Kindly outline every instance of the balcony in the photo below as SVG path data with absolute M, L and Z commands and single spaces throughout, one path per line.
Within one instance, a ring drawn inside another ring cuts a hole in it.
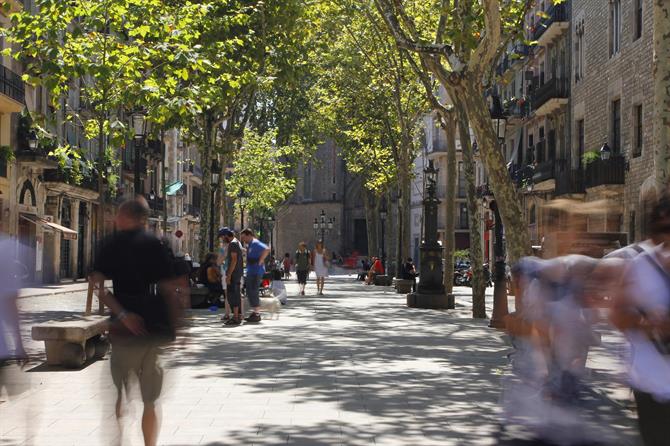
M 508 119 L 509 120 L 520 120 L 524 119 L 530 115 L 530 107 L 528 101 L 524 99 L 513 99 L 505 102 L 503 108 L 504 106 L 504 112 Z
M 163 149 L 164 147 L 162 142 L 158 140 L 148 140 L 146 147 L 145 152 L 148 157 L 158 160 L 163 160 Z
M 147 195 L 147 201 L 149 205 L 149 207 L 154 215 L 160 212 L 163 212 L 165 208 L 165 201 L 163 197 L 158 197 L 156 196 L 153 200 L 148 197 Z
M 597 159 L 586 166 L 584 175 L 585 179 L 585 188 L 592 188 L 605 185 L 623 185 L 625 181 L 625 158 L 622 156 L 614 156 L 608 160 Z
M 550 6 L 545 12 L 546 16 L 537 23 L 532 30 L 531 40 L 537 41 L 538 46 L 545 46 L 550 42 L 554 40 L 567 30 L 569 29 L 570 24 L 569 24 L 567 11 L 565 3 Z
M 0 73 L 0 112 L 9 113 L 21 112 L 23 110 L 25 102 L 25 84 L 21 78 L 21 76 L 15 73 L 7 67 L 1 66 Z
M 79 184 L 70 169 L 46 169 L 43 173 L 42 178 L 44 182 L 59 183 L 63 183 L 72 186 L 79 187 L 97 192 L 98 190 L 98 182 L 97 175 L 93 174 L 94 175 L 83 176 Z
M 569 90 L 569 79 L 552 78 L 537 88 L 532 95 L 532 107 L 537 117 L 552 113 L 561 107 L 568 104 Z
M 576 194 L 585 194 L 584 170 L 580 169 L 569 169 L 556 176 L 556 181 L 555 194 L 556 196 Z
M 555 160 L 549 160 L 535 165 L 532 178 L 535 184 L 550 180 L 555 179 L 556 175 L 557 168 L 557 164 Z
M 123 170 L 126 175 L 134 176 L 135 170 L 135 161 L 131 159 L 127 159 L 129 160 L 124 160 L 123 165 Z M 140 176 L 146 176 L 148 167 L 148 161 L 144 158 L 140 158 L 139 163 Z

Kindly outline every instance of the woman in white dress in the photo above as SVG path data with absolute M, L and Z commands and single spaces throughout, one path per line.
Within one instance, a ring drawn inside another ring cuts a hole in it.
M 329 260 L 327 252 L 322 241 L 318 241 L 315 248 L 312 252 L 312 269 L 316 272 L 317 295 L 323 295 L 323 291 L 325 280 L 328 276 L 328 262 Z

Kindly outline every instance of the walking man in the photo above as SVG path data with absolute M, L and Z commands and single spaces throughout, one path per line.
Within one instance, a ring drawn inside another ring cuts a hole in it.
M 144 198 L 139 197 L 125 202 L 119 207 L 116 218 L 116 233 L 104 241 L 103 246 L 97 257 L 93 272 L 89 279 L 97 283 L 111 278 L 113 285 L 113 293 L 104 289 L 99 290 L 99 298 L 110 308 L 112 315 L 110 334 L 112 349 L 110 362 L 112 378 L 117 390 L 116 411 L 117 420 L 121 415 L 123 389 L 127 387 L 130 373 L 134 372 L 138 377 L 144 408 L 142 419 L 142 428 L 145 446 L 154 446 L 157 442 L 159 426 L 156 410 L 156 402 L 161 393 L 163 380 L 163 370 L 159 361 L 160 347 L 174 339 L 181 291 L 178 278 L 175 273 L 175 262 L 166 246 L 157 238 L 145 230 L 147 219 L 149 215 L 149 206 Z
M 260 310 L 260 297 L 259 295 L 260 287 L 265 271 L 265 259 L 270 253 L 270 248 L 255 237 L 253 230 L 246 228 L 241 233 L 241 241 L 247 245 L 247 275 L 245 280 L 246 294 L 253 312 L 244 320 L 247 322 L 256 323 L 261 321 Z
M 629 378 L 637 404 L 638 424 L 643 441 L 646 446 L 656 446 L 667 445 L 670 434 L 670 426 L 667 422 L 670 418 L 670 245 L 670 196 L 665 192 L 652 209 L 649 219 L 654 242 L 660 244 L 639 254 L 631 260 L 624 277 L 624 285 L 617 288 L 623 291 L 614 301 L 611 318 L 614 325 L 623 331 L 631 345 L 631 353 L 629 357 Z
M 225 265 L 226 265 L 225 275 L 226 291 L 226 295 L 228 303 L 233 313 L 232 317 L 225 322 L 226 325 L 241 325 L 241 319 L 240 311 L 241 301 L 241 293 L 240 284 L 244 272 L 242 258 L 242 251 L 240 243 L 235 237 L 233 231 L 226 227 L 219 230 L 219 237 L 227 244 Z

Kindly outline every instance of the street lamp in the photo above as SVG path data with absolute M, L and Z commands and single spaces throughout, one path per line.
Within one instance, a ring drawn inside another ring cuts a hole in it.
M 33 151 L 37 150 L 39 143 L 38 139 L 35 132 L 33 130 L 28 137 L 28 142 L 29 148 L 32 152 Z
M 141 185 L 140 180 L 140 150 L 144 143 L 144 139 L 146 135 L 146 115 L 141 111 L 137 111 L 131 115 L 131 122 L 134 133 L 134 138 L 133 142 L 134 148 L 134 187 L 135 195 L 140 194 Z
M 423 204 L 424 209 L 423 230 L 424 237 L 420 249 L 420 262 L 421 268 L 418 287 L 416 292 L 407 295 L 407 306 L 419 308 L 454 308 L 453 295 L 446 295 L 443 280 L 443 248 L 438 241 L 438 229 L 437 224 L 439 200 L 436 195 L 436 188 L 438 171 L 434 165 L 431 159 L 428 166 L 423 172 L 426 180 Z
M 325 235 L 331 231 L 334 227 L 335 217 L 327 218 L 324 210 L 322 210 L 318 218 L 314 218 L 313 227 L 316 237 L 321 241 L 325 243 Z
M 612 154 L 612 152 L 610 148 L 607 143 L 606 141 L 601 148 L 600 151 L 600 156 L 601 160 L 605 161 L 609 160 Z
M 217 159 L 213 159 L 211 166 L 211 189 L 210 212 L 210 229 L 209 234 L 210 238 L 209 241 L 210 251 L 214 251 L 214 238 L 215 218 L 214 214 L 215 210 L 215 195 L 218 189 L 221 170 Z

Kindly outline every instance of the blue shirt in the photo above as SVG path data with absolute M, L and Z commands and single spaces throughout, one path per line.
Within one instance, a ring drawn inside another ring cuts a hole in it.
M 259 260 L 262 254 L 269 247 L 257 239 L 254 238 L 249 244 L 247 250 L 247 275 L 258 275 L 262 276 L 265 272 L 265 268 L 264 264 L 259 262 Z

